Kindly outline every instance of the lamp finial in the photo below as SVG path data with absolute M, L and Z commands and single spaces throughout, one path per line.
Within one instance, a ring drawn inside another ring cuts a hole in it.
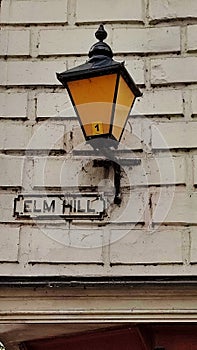
M 100 24 L 99 28 L 98 29 L 95 34 L 95 37 L 100 41 L 96 43 L 90 48 L 89 55 L 88 53 L 89 58 L 95 57 L 102 56 L 102 61 L 104 56 L 111 59 L 113 57 L 113 53 L 109 45 L 102 41 L 107 38 L 107 33 L 105 29 L 103 24 Z
M 95 34 L 95 36 L 99 41 L 103 42 L 103 39 L 104 41 L 107 37 L 107 33 L 104 28 L 104 25 L 102 24 L 101 23 L 98 29 Z

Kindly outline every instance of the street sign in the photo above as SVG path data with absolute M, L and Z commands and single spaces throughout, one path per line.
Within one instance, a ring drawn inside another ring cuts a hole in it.
M 14 215 L 16 218 L 53 219 L 63 218 L 68 219 L 101 219 L 104 215 L 106 207 L 106 200 L 102 194 L 94 193 L 89 194 L 83 193 L 75 193 L 73 194 L 70 193 L 66 194 L 20 194 L 14 201 Z

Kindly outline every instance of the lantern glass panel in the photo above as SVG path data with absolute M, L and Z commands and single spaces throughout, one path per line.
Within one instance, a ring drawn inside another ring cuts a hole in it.
M 127 118 L 133 103 L 135 99 L 135 95 L 122 77 L 120 77 L 118 91 L 114 116 L 113 122 L 112 133 L 116 140 L 119 140 L 121 136 L 123 129 L 124 129 Z
M 99 76 L 87 79 L 83 79 L 76 81 L 67 82 L 68 87 L 78 114 L 85 133 L 85 137 L 90 137 L 98 135 L 104 135 L 109 134 L 115 89 L 117 77 L 117 74 L 110 74 L 108 75 Z

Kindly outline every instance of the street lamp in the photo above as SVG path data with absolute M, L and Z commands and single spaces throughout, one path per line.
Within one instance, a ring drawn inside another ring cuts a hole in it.
M 95 34 L 98 41 L 91 47 L 88 55 L 89 59 L 86 63 L 61 73 L 57 73 L 57 78 L 67 90 L 80 124 L 85 138 L 92 146 L 95 150 L 100 151 L 108 160 L 104 166 L 111 164 L 114 170 L 114 182 L 115 192 L 114 203 L 120 204 L 120 180 L 121 168 L 113 152 L 111 152 L 111 147 L 117 148 L 123 134 L 126 123 L 132 107 L 136 98 L 142 95 L 142 94 L 134 82 L 124 65 L 124 62 L 118 62 L 113 60 L 113 53 L 109 45 L 103 42 L 107 35 L 103 25 L 101 24 Z M 132 160 L 134 166 L 136 160 Z
M 90 48 L 89 55 L 89 60 L 85 63 L 75 68 L 66 71 L 62 73 L 57 73 L 57 78 L 67 90 L 79 120 L 86 141 L 100 138 L 119 142 L 123 134 L 127 119 L 136 97 L 142 96 L 142 94 L 126 69 L 123 62 L 117 62 L 112 59 L 113 55 L 111 48 L 103 41 L 108 36 L 102 24 L 101 24 L 95 34 L 96 37 L 99 41 Z

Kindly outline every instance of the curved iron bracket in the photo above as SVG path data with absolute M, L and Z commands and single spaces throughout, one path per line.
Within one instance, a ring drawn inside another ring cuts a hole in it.
M 116 158 L 114 155 L 112 150 L 111 150 L 110 154 L 110 158 L 112 158 L 111 156 L 111 151 L 112 153 L 113 155 L 113 160 L 108 158 L 104 159 L 94 159 L 94 166 L 101 167 L 110 168 L 108 167 L 113 167 L 114 175 L 114 183 L 115 193 L 114 200 L 114 204 L 120 205 L 121 203 L 121 175 L 122 167 L 125 166 L 135 166 L 140 164 L 141 163 L 141 159 L 136 158 L 126 159 Z M 109 148 L 104 156 L 108 155 L 109 158 Z

